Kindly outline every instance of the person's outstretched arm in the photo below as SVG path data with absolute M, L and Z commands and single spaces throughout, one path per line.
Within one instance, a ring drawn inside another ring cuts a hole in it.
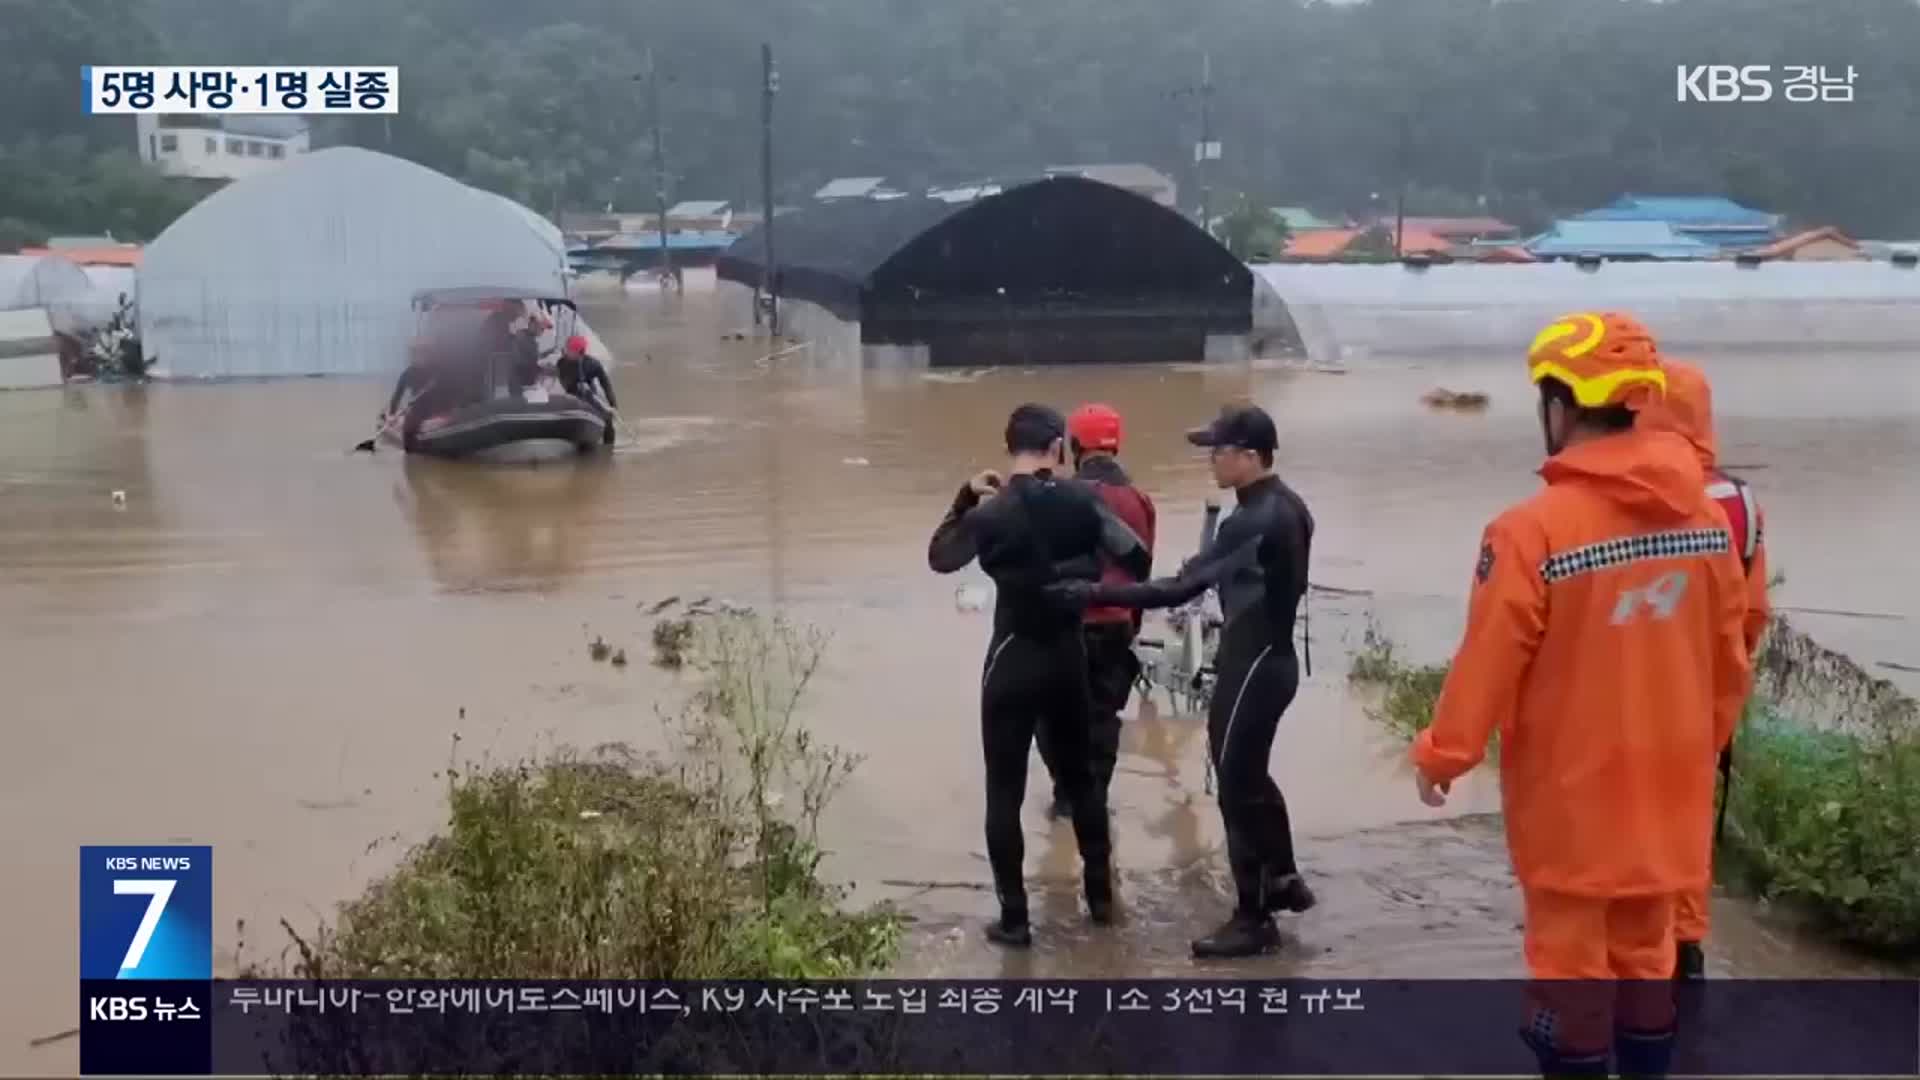
M 960 489 L 947 512 L 935 529 L 929 543 L 928 554 L 929 567 L 936 573 L 947 574 L 956 572 L 973 562 L 978 554 L 977 541 L 968 518 L 980 503 L 979 497 L 970 483 Z
M 593 360 L 593 377 L 605 399 L 607 405 L 611 408 L 617 409 L 618 405 L 611 379 L 604 365 L 597 360 Z
M 1244 551 L 1260 543 L 1265 516 L 1243 511 L 1232 516 L 1222 525 L 1208 549 L 1187 562 L 1176 576 L 1150 580 L 1134 584 L 1103 584 L 1091 588 L 1069 584 L 1059 587 L 1073 598 L 1092 606 L 1148 609 L 1178 607 L 1218 584 L 1229 574 Z

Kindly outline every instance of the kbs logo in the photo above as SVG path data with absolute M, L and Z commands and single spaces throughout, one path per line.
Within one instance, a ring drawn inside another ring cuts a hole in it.
M 1774 87 L 1769 77 L 1770 65 L 1680 65 L 1677 69 L 1677 102 L 1734 102 L 1757 103 L 1771 101 L 1774 96 Z
M 86 847 L 81 848 L 80 901 L 81 979 L 159 979 L 204 980 L 211 979 L 211 847 Z M 144 1007 L 138 998 L 110 998 L 103 1007 Z M 140 1019 L 114 1015 L 111 1019 Z
M 149 1015 L 146 999 L 140 996 L 91 997 L 88 1002 L 88 1021 L 145 1021 Z

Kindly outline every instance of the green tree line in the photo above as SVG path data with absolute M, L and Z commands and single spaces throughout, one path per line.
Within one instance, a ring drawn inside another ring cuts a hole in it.
M 1920 207 L 1906 189 L 1920 152 L 1910 127 L 1920 105 L 1920 4 L 1912 0 L 1379 0 L 1346 4 L 1300 0 L 966 0 L 708 0 L 548 0 L 0 0 L 0 49 L 17 90 L 0 103 L 0 217 L 89 232 L 131 212 L 147 232 L 165 223 L 166 199 L 106 205 L 126 196 L 130 124 L 81 114 L 77 69 L 86 62 L 393 64 L 401 68 L 399 116 L 316 121 L 316 143 L 353 143 L 401 155 L 539 208 L 651 207 L 654 187 L 643 71 L 649 52 L 659 66 L 669 197 L 759 202 L 759 43 L 773 43 L 781 77 L 776 126 L 777 187 L 783 199 L 799 199 L 833 176 L 885 175 L 906 186 L 1023 173 L 1051 164 L 1139 160 L 1174 174 L 1191 209 L 1204 180 L 1217 215 L 1246 200 L 1357 213 L 1387 209 L 1405 181 L 1413 212 L 1489 211 L 1531 226 L 1624 193 L 1715 193 L 1872 237 L 1920 234 Z M 1854 69 L 1853 102 L 1718 104 L 1676 100 L 1679 64 L 1759 64 Z M 49 202 L 33 192 L 35 168 L 78 168 L 46 150 L 62 135 L 89 155 L 71 197 Z M 1211 123 L 1224 155 L 1195 174 L 1202 58 L 1211 59 Z

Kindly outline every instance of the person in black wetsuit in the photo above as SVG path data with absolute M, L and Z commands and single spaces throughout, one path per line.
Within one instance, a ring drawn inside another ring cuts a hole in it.
M 1192 943 L 1195 956 L 1219 958 L 1255 955 L 1278 946 L 1280 936 L 1271 916 L 1282 909 L 1301 913 L 1314 905 L 1314 897 L 1297 870 L 1285 800 L 1269 773 L 1269 758 L 1279 719 L 1298 691 L 1299 670 L 1292 637 L 1296 614 L 1307 588 L 1307 571 L 1314 521 L 1302 498 L 1271 472 L 1278 435 L 1271 417 L 1256 406 L 1227 407 L 1212 425 L 1188 433 L 1188 441 L 1211 450 L 1212 473 L 1220 488 L 1235 488 L 1238 504 L 1209 545 L 1174 576 L 1138 584 L 1063 582 L 1049 589 L 1069 604 L 1153 608 L 1180 606 L 1211 587 L 1218 588 L 1225 621 L 1215 662 L 1217 678 L 1208 716 L 1208 741 L 1238 900 L 1234 915 L 1215 932 Z
M 1008 478 L 985 472 L 962 487 L 929 543 L 928 561 L 935 573 L 953 573 L 976 559 L 997 586 L 993 630 L 981 681 L 981 718 L 986 777 L 986 839 L 1001 916 L 986 930 L 990 941 L 1016 947 L 1032 943 L 1023 872 L 1024 846 L 1020 819 L 1031 749 L 1042 723 L 1073 807 L 1073 825 L 1084 866 L 1083 880 L 1090 916 L 1097 925 L 1110 923 L 1113 911 L 1109 826 L 1103 790 L 1095 783 L 1088 748 L 1091 703 L 1079 610 L 1052 599 L 1045 587 L 1063 579 L 1097 580 L 1102 552 L 1137 567 L 1145 552 L 1139 540 L 1084 484 L 1056 478 L 1051 470 L 1064 464 L 1065 420 L 1050 407 L 1028 404 L 1012 412 L 1004 440 L 1011 459 Z
M 618 407 L 613 386 L 603 364 L 587 352 L 588 342 L 584 335 L 574 334 L 567 340 L 563 353 L 556 364 L 556 376 L 563 390 L 600 411 L 607 420 L 603 440 L 609 446 L 615 442 L 614 412 Z

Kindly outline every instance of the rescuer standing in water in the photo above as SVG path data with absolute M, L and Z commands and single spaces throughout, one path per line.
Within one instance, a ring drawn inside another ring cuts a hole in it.
M 1111 559 L 1104 560 L 1102 581 L 1118 584 L 1144 580 L 1150 573 L 1157 514 L 1151 499 L 1137 488 L 1117 460 L 1122 438 L 1122 419 L 1112 407 L 1098 403 L 1082 405 L 1068 417 L 1069 444 L 1078 480 L 1090 484 L 1109 510 L 1130 528 L 1143 544 L 1150 563 L 1135 575 Z M 1109 793 L 1119 749 L 1121 716 L 1141 668 L 1132 647 L 1141 623 L 1138 611 L 1110 607 L 1087 610 L 1083 627 L 1093 711 L 1089 746 L 1096 784 Z M 1054 778 L 1054 797 L 1048 815 L 1055 819 L 1072 816 L 1072 805 L 1059 778 L 1062 771 L 1052 757 L 1052 742 L 1043 736 L 1039 741 L 1042 758 Z
M 1681 435 L 1695 448 L 1708 481 L 1707 492 L 1727 517 L 1733 548 L 1739 553 L 1746 575 L 1748 606 L 1743 631 L 1749 655 L 1756 654 L 1771 617 L 1766 554 L 1763 541 L 1764 515 L 1747 483 L 1723 472 L 1717 466 L 1718 449 L 1712 414 L 1711 387 L 1703 371 L 1682 361 L 1664 360 L 1667 384 L 1664 400 L 1647 414 L 1654 427 Z M 1695 981 L 1706 977 L 1703 945 L 1709 929 L 1710 885 L 1678 896 L 1675 925 L 1676 945 L 1675 978 Z M 1719 821 L 1724 821 L 1731 786 L 1732 746 L 1730 740 L 1720 751 L 1718 761 L 1722 781 L 1721 806 L 1710 844 L 1718 841 Z
M 1548 1075 L 1608 1075 L 1609 1037 L 1622 1075 L 1665 1075 L 1673 1053 L 1674 898 L 1708 882 L 1715 756 L 1733 730 L 1750 685 L 1750 660 L 1743 631 L 1747 589 L 1724 515 L 1708 496 L 1697 452 L 1673 433 L 1641 429 L 1635 419 L 1662 395 L 1666 379 L 1652 336 L 1624 315 L 1583 313 L 1557 320 L 1536 337 L 1527 357 L 1546 446 L 1545 489 L 1497 517 L 1483 533 L 1465 631 L 1429 728 L 1417 738 L 1411 754 L 1422 801 L 1442 806 L 1449 784 L 1484 759 L 1491 735 L 1499 733 L 1502 800 L 1511 859 L 1523 892 L 1525 949 L 1535 1009 L 1522 1033 Z M 1617 995 L 1610 980 L 1640 980 Z
M 1013 411 L 1005 431 L 1008 477 L 985 471 L 962 487 L 929 542 L 928 563 L 937 574 L 956 572 L 976 559 L 997 586 L 992 633 L 981 681 L 981 720 L 986 779 L 986 839 L 1001 915 L 986 931 L 993 942 L 1020 948 L 1032 943 L 1023 871 L 1024 847 L 1020 817 L 1035 734 L 1044 728 L 1073 809 L 1073 824 L 1084 867 L 1084 888 L 1091 920 L 1103 926 L 1113 919 L 1113 896 L 1109 825 L 1103 790 L 1094 781 L 1087 748 L 1091 710 L 1080 613 L 1049 594 L 1046 587 L 1064 578 L 1098 579 L 1103 553 L 1144 574 L 1146 554 L 1141 542 L 1086 486 L 1056 478 L 1052 471 L 1066 463 L 1066 423 L 1056 410 L 1028 403 Z
M 1234 958 L 1254 955 L 1278 947 L 1280 935 L 1272 917 L 1276 911 L 1305 912 L 1316 900 L 1298 871 L 1285 799 L 1270 775 L 1269 759 L 1279 720 L 1298 690 L 1299 667 L 1292 640 L 1296 615 L 1308 585 L 1308 563 L 1315 522 L 1302 498 L 1272 472 L 1278 432 L 1268 413 L 1254 406 L 1226 408 L 1210 426 L 1187 433 L 1191 444 L 1209 449 L 1215 484 L 1235 490 L 1239 506 L 1220 526 L 1212 545 L 1185 565 L 1177 576 L 1135 584 L 1063 583 L 1054 590 L 1078 605 L 1154 608 L 1176 607 L 1217 586 L 1225 619 L 1216 660 L 1216 692 L 1209 707 L 1208 741 L 1237 895 L 1235 914 L 1215 931 L 1191 944 L 1196 958 Z

